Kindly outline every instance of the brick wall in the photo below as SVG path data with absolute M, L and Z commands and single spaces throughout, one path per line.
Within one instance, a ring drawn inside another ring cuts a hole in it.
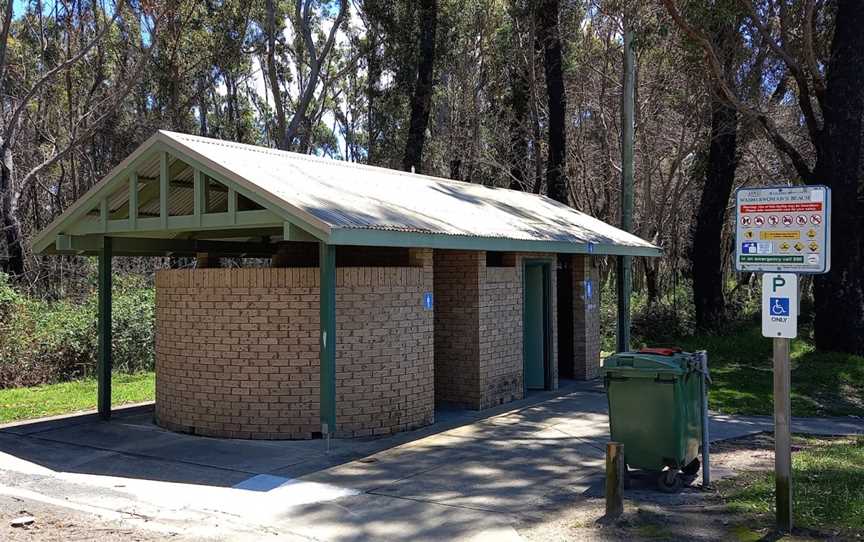
M 434 250 L 434 298 L 435 302 L 434 327 L 435 399 L 438 403 L 480 408 L 479 335 L 479 271 L 485 264 L 484 253 L 468 251 Z
M 413 267 L 358 268 L 354 267 L 337 269 L 336 317 L 337 333 L 337 433 L 344 436 L 380 435 L 408 430 L 432 423 L 434 416 L 434 360 L 433 311 L 423 309 L 423 294 L 433 291 L 432 249 L 412 249 L 410 257 Z
M 600 373 L 600 302 L 599 269 L 595 258 L 587 255 L 572 255 L 571 261 L 573 289 L 573 374 L 575 379 L 582 380 L 588 380 L 598 377 Z M 589 299 L 586 285 L 589 279 L 592 283 L 592 291 Z
M 522 319 L 523 293 L 522 275 L 525 258 L 551 259 L 552 291 L 555 292 L 554 254 L 506 254 L 500 267 L 487 267 L 485 252 L 436 250 L 434 256 L 435 288 L 435 398 L 440 403 L 456 404 L 476 409 L 482 409 L 522 398 L 524 394 L 523 367 L 523 323 Z M 557 361 L 556 320 L 553 316 L 551 362 L 553 375 L 551 387 L 557 387 Z M 555 295 L 552 295 L 552 314 L 555 314 Z
M 241 438 L 309 438 L 319 430 L 319 301 L 317 268 L 257 269 L 166 270 L 157 272 L 156 413 L 158 423 L 172 429 L 213 436 Z M 432 312 L 422 309 L 422 293 L 432 290 L 431 251 L 412 251 L 412 262 L 420 267 L 337 268 L 337 433 L 343 436 L 386 434 L 432 423 L 434 402 Z
M 523 303 L 522 270 L 515 264 L 511 267 L 482 267 L 480 273 L 480 298 L 479 325 L 480 349 L 479 354 L 480 386 L 480 399 L 478 408 L 482 409 L 519 399 L 524 396 L 523 364 L 523 334 L 522 307 Z

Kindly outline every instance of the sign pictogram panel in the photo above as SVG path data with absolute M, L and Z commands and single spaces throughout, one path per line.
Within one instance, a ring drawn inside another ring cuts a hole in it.
M 736 191 L 736 224 L 735 265 L 737 271 L 810 274 L 819 274 L 828 272 L 830 268 L 830 188 L 823 186 L 786 186 L 782 187 L 748 188 Z

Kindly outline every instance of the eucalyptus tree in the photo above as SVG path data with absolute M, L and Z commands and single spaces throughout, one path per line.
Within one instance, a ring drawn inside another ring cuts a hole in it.
M 96 2 L 72 1 L 48 5 L 38 1 L 27 5 L 23 12 L 16 14 L 14 9 L 22 3 L 7 0 L 2 7 L 2 26 L 0 30 L 0 153 L 0 221 L 6 253 L 0 268 L 11 275 L 21 275 L 25 268 L 25 254 L 19 204 L 23 195 L 33 190 L 41 175 L 68 157 L 84 142 L 93 136 L 115 113 L 139 81 L 151 56 L 151 51 L 158 43 L 161 14 L 152 7 L 123 2 L 107 4 Z M 57 118 L 57 106 L 65 110 L 64 123 L 45 122 L 45 118 Z M 85 85 L 70 88 L 79 78 L 90 79 Z M 58 187 L 42 184 L 45 192 L 57 191 Z M 108 54 L 108 50 L 122 50 L 122 54 Z
M 793 2 L 766 0 L 737 0 L 746 17 L 737 30 L 750 41 L 764 40 L 768 51 L 766 55 L 782 68 L 779 78 L 782 82 L 782 100 L 789 96 L 797 103 L 801 129 L 785 130 L 772 110 L 772 97 L 776 90 L 742 98 L 726 83 L 723 74 L 723 62 L 701 21 L 693 18 L 687 3 L 663 0 L 675 22 L 704 53 L 707 71 L 722 92 L 724 99 L 742 115 L 758 123 L 766 137 L 791 163 L 801 183 L 829 185 L 833 190 L 831 272 L 816 278 L 814 284 L 816 316 L 815 339 L 818 348 L 864 354 L 864 232 L 864 201 L 860 196 L 864 187 L 864 88 L 864 3 L 859 0 L 838 0 L 827 2 L 800 0 Z
M 333 7 L 329 2 L 321 3 L 314 0 L 294 0 L 293 5 L 275 0 L 266 0 L 263 28 L 263 33 L 266 39 L 266 53 L 264 61 L 275 110 L 275 141 L 278 148 L 283 149 L 308 150 L 308 143 L 315 123 L 311 122 L 308 109 L 313 100 L 325 101 L 327 88 L 319 88 L 322 78 L 322 73 L 326 74 L 328 63 L 332 60 L 337 34 L 348 16 L 348 0 L 338 0 Z M 296 84 L 296 98 L 292 101 L 288 85 Z M 290 24 L 291 40 L 285 39 L 286 21 Z M 335 11 L 335 17 L 329 17 L 330 11 Z M 325 23 L 330 25 L 325 33 Z

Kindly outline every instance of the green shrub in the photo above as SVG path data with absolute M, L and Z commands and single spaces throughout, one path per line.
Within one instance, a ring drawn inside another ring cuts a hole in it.
M 689 281 L 681 280 L 674 291 L 668 291 L 653 303 L 649 303 L 645 292 L 634 291 L 631 298 L 631 345 L 633 349 L 645 346 L 671 345 L 695 334 L 695 310 L 692 298 L 692 286 Z M 744 322 L 748 322 L 759 316 L 761 299 L 759 290 L 744 286 L 736 288 L 734 283 L 730 283 L 727 289 L 727 316 L 725 320 L 717 323 L 717 331 L 730 330 Z M 614 277 L 603 287 L 601 299 L 601 343 L 603 351 L 612 352 L 616 350 L 617 309 L 617 296 Z
M 65 301 L 50 302 L 29 298 L 15 291 L 5 276 L 0 275 L 0 380 L 0 388 L 44 384 L 94 375 L 98 351 L 97 330 L 97 295 L 94 289 L 81 304 Z M 154 292 L 141 278 L 130 277 L 118 280 L 114 290 L 112 317 L 113 335 L 114 369 L 125 372 L 152 370 L 154 363 Z

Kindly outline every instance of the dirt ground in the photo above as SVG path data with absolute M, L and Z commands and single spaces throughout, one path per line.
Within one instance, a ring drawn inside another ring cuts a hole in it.
M 599 493 L 577 502 L 563 513 L 525 522 L 518 531 L 527 540 L 548 542 L 625 540 L 634 542 L 643 541 L 759 541 L 862 540 L 862 534 L 851 538 L 822 533 L 797 532 L 793 535 L 779 536 L 763 521 L 732 512 L 725 507 L 719 494 L 713 487 L 701 488 L 701 473 L 689 486 L 674 496 L 653 490 L 654 481 L 650 477 L 637 474 L 631 475 L 631 488 L 625 491 L 625 510 L 623 515 L 615 521 L 607 522 L 603 520 L 605 501 Z M 773 437 L 765 433 L 712 444 L 712 482 L 748 471 L 764 471 L 773 469 Z
M 122 520 L 108 520 L 97 515 L 30 500 L 0 495 L 0 540 L 7 542 L 40 541 L 50 542 L 85 541 L 99 540 L 101 542 L 146 542 L 179 539 L 170 533 L 151 531 Z M 19 527 L 11 527 L 13 520 L 23 516 L 31 516 L 36 519 L 32 524 Z

